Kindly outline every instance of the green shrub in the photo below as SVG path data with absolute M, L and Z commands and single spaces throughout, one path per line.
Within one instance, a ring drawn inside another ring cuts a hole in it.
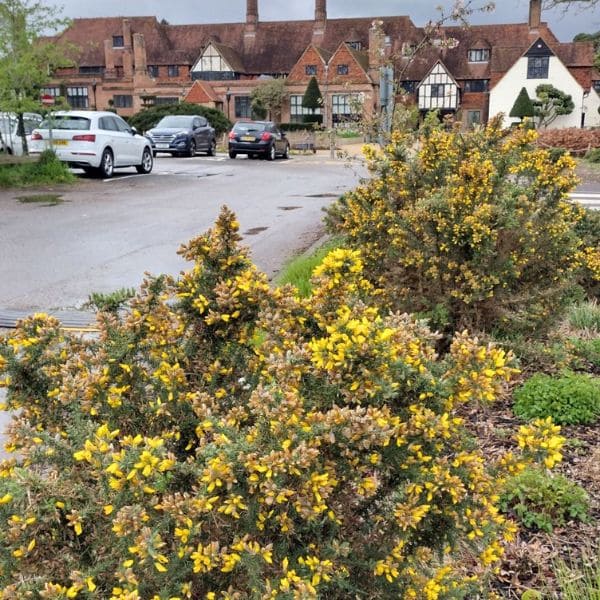
M 517 416 L 526 419 L 551 417 L 555 422 L 561 424 L 588 424 L 594 422 L 600 415 L 600 379 L 586 375 L 567 372 L 558 378 L 539 373 L 530 378 L 519 388 L 514 392 L 514 411 Z
M 584 363 L 583 366 L 581 363 L 577 363 L 579 367 L 585 368 L 589 367 L 595 371 L 600 371 L 600 338 L 594 339 L 572 339 L 570 341 L 575 357 Z
M 101 312 L 117 313 L 120 308 L 135 296 L 136 290 L 132 288 L 121 288 L 111 293 L 103 293 L 95 292 L 90 295 L 87 304 L 92 307 Z
M 59 183 L 70 183 L 75 181 L 75 177 L 69 170 L 65 163 L 61 162 L 56 156 L 54 152 L 47 150 L 41 154 L 36 160 L 26 158 L 16 164 L 8 164 L 0 165 L 0 187 L 27 187 L 39 185 L 49 185 Z
M 319 123 L 280 123 L 280 129 L 286 132 L 299 131 L 306 131 L 311 132 L 319 129 Z
M 519 474 L 508 479 L 500 501 L 503 512 L 515 515 L 524 526 L 528 528 L 551 532 L 555 526 L 562 526 L 569 520 L 587 521 L 589 516 L 589 498 L 584 489 L 561 475 L 549 475 L 545 470 L 529 468 Z
M 128 120 L 129 124 L 140 132 L 144 132 L 155 126 L 163 116 L 170 115 L 200 115 L 205 117 L 215 129 L 217 135 L 221 135 L 226 132 L 231 128 L 232 124 L 222 111 L 195 104 L 185 103 L 159 105 L 145 109 L 137 113 Z

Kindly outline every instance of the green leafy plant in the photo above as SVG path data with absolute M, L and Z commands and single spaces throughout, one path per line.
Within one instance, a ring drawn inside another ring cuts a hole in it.
M 570 520 L 586 521 L 589 517 L 589 498 L 584 489 L 561 475 L 552 475 L 541 469 L 527 468 L 522 472 L 508 479 L 500 501 L 503 512 L 515 515 L 524 526 L 528 528 L 551 532 L 555 526 L 561 526 Z
M 593 148 L 588 151 L 585 156 L 586 160 L 592 163 L 600 163 L 600 148 Z
M 519 388 L 514 392 L 514 413 L 523 419 L 543 418 L 550 416 L 556 422 L 562 424 L 586 424 L 593 423 L 600 415 L 600 379 L 586 375 L 567 372 L 558 378 L 539 373 L 530 378 Z
M 61 162 L 52 151 L 49 150 L 42 153 L 37 160 L 26 159 L 20 160 L 15 164 L 0 164 L 0 188 L 20 187 L 30 187 L 38 185 L 48 185 L 58 183 L 71 183 L 76 180 L 75 176 L 71 173 L 65 163 Z
M 600 371 L 600 338 L 596 338 L 594 339 L 574 339 L 570 340 L 573 353 L 580 362 L 576 362 L 577 367 L 590 368 L 596 371 Z

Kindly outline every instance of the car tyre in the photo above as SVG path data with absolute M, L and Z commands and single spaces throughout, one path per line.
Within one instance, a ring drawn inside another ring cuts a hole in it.
M 288 144 L 290 143 L 286 144 L 285 150 L 282 156 L 284 160 L 285 159 L 289 159 L 290 145 Z
M 216 152 L 216 140 L 212 139 L 210 143 L 207 152 L 207 156 L 215 156 Z
M 234 151 L 230 150 L 229 153 L 229 158 L 231 159 L 235 159 L 237 155 L 238 154 Z
M 99 172 L 102 177 L 107 179 L 112 177 L 114 173 L 114 159 L 112 151 L 107 148 L 103 152 L 99 168 Z
M 188 157 L 194 157 L 196 154 L 196 144 L 194 140 L 191 140 L 188 153 Z
M 152 152 L 147 148 L 145 148 L 142 155 L 141 163 L 140 165 L 136 165 L 136 169 L 138 173 L 143 174 L 148 174 L 152 171 L 153 165 L 153 159 Z
M 267 160 L 271 161 L 275 160 L 276 156 L 276 151 L 275 146 L 276 145 L 272 144 L 269 149 L 267 155 Z

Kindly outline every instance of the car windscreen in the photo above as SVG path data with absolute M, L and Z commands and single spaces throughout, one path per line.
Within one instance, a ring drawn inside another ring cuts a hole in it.
M 263 132 L 266 128 L 266 124 L 262 123 L 236 123 L 233 130 L 238 133 L 250 133 Z
M 58 130 L 89 130 L 91 126 L 91 120 L 84 117 L 65 115 L 55 115 L 50 118 L 45 119 L 38 127 L 41 129 L 48 129 L 50 128 Z
M 191 128 L 193 117 L 181 116 L 167 116 L 162 118 L 156 126 L 156 128 Z

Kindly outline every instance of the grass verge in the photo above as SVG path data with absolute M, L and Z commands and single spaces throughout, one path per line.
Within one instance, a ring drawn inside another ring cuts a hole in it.
M 292 284 L 297 288 L 300 296 L 305 297 L 309 296 L 312 289 L 310 279 L 314 268 L 320 264 L 325 256 L 332 250 L 343 245 L 343 237 L 334 237 L 327 241 L 312 252 L 302 254 L 292 259 L 284 265 L 282 270 L 275 280 L 278 285 Z
M 64 163 L 60 162 L 52 152 L 43 152 L 37 161 L 30 160 L 15 164 L 4 164 L 0 163 L 0 188 L 20 188 L 61 183 L 72 183 L 76 179 Z

